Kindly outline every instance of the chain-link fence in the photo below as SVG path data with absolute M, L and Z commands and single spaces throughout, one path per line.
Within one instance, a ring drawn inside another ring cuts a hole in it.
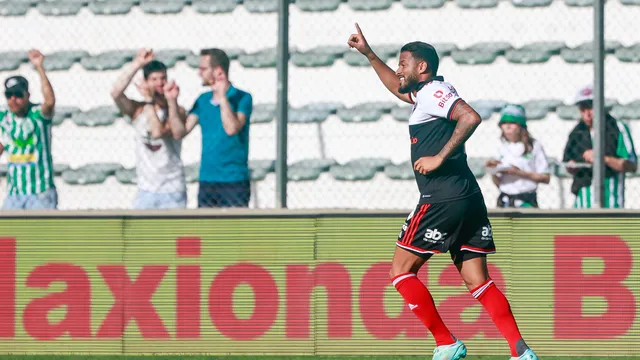
M 335 208 L 392 209 L 413 207 L 419 195 L 411 168 L 408 123 L 411 107 L 394 98 L 380 82 L 364 57 L 345 45 L 357 21 L 374 50 L 395 70 L 400 47 L 409 41 L 420 40 L 434 44 L 441 57 L 439 72 L 485 119 L 466 146 L 470 166 L 482 188 L 489 208 L 504 202 L 519 205 L 532 202 L 525 194 L 537 188 L 537 203 L 544 209 L 573 208 L 577 191 L 580 206 L 590 206 L 588 160 L 591 141 L 589 129 L 579 125 L 581 116 L 575 97 L 593 80 L 591 42 L 594 34 L 592 1 L 498 0 L 418 1 L 366 0 L 342 2 L 338 0 L 297 1 L 290 6 L 290 39 L 288 157 L 289 168 L 288 203 L 289 208 Z M 36 48 L 45 53 L 45 68 L 56 94 L 56 114 L 52 131 L 53 171 L 60 209 L 131 209 L 140 193 L 140 153 L 172 142 L 157 143 L 144 126 L 139 128 L 116 108 L 111 93 L 118 80 L 130 68 L 139 48 L 152 48 L 181 90 L 177 102 L 189 112 L 199 95 L 212 89 L 202 86 L 199 50 L 213 47 L 225 49 L 231 60 L 229 78 L 234 86 L 251 94 L 253 101 L 248 138 L 251 175 L 249 208 L 275 207 L 276 91 L 277 0 L 251 0 L 223 2 L 187 1 L 50 2 L 36 0 L 23 2 L 0 2 L 0 38 L 4 53 L 0 55 L 0 79 L 19 74 L 28 78 L 32 101 L 43 102 L 40 79 L 29 62 L 26 50 Z M 639 78 L 640 47 L 634 46 L 634 26 L 640 7 L 627 0 L 609 0 L 605 7 L 607 47 L 605 93 L 612 115 L 621 122 L 612 122 L 605 152 L 612 167 L 631 166 L 616 158 L 632 158 L 631 142 L 639 137 L 635 120 L 640 118 L 640 108 L 634 86 Z M 198 207 L 200 163 L 223 165 L 229 152 L 210 131 L 222 131 L 213 121 L 197 127 L 181 141 L 181 159 L 185 167 L 187 208 Z M 501 139 L 500 112 L 507 103 L 523 105 L 526 115 L 526 127 L 533 141 L 525 147 Z M 611 206 L 621 206 L 622 177 L 611 169 L 604 190 Z M 625 208 L 640 208 L 640 198 L 637 194 L 640 178 L 627 172 Z M 145 98 L 133 84 L 143 76 L 140 70 L 124 94 L 139 102 Z M 2 190 L 6 198 L 12 173 L 3 155 Z M 205 178 L 210 183 L 224 178 L 224 170 L 207 168 Z M 578 163 L 577 183 L 564 163 L 571 161 Z M 545 173 L 542 148 L 550 176 L 549 183 L 531 173 Z M 239 189 L 218 186 L 217 192 L 238 193 Z M 502 161 L 492 168 L 485 165 L 492 159 Z

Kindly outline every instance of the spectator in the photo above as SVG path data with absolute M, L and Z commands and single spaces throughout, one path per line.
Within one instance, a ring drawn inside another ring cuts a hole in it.
M 151 50 L 141 49 L 131 65 L 123 73 L 112 90 L 111 95 L 121 112 L 133 119 L 133 125 L 136 131 L 136 171 L 138 190 L 134 204 L 134 209 L 162 209 L 186 207 L 186 184 L 183 164 L 180 157 L 182 140 L 172 138 L 170 123 L 167 119 L 170 113 L 174 112 L 178 121 L 185 121 L 185 109 L 176 105 L 179 92 L 177 85 L 167 82 L 167 68 L 163 63 L 153 59 L 154 55 Z M 131 100 L 124 93 L 134 76 L 142 68 L 144 80 L 135 84 L 143 98 L 142 102 Z
M 531 207 L 538 208 L 537 195 L 537 187 L 539 183 L 549 184 L 550 178 L 548 162 L 544 149 L 541 144 L 531 136 L 527 129 L 525 109 L 521 105 L 508 104 L 502 109 L 499 124 L 502 131 L 499 160 L 491 160 L 487 162 L 487 166 L 494 169 L 493 181 L 500 190 L 497 206 L 502 208 L 509 207 Z
M 8 170 L 7 174 L 8 194 L 3 205 L 5 210 L 30 209 L 56 209 L 58 204 L 57 192 L 54 182 L 53 161 L 51 151 L 51 132 L 55 103 L 55 94 L 44 68 L 44 56 L 39 50 L 30 50 L 28 54 L 28 58 L 39 74 L 44 102 L 40 104 L 35 104 L 30 101 L 29 85 L 27 80 L 21 76 L 13 76 L 5 80 L 5 96 L 7 100 L 7 108 L 0 108 L 0 154 L 6 151 L 8 155 Z
M 604 156 L 605 169 L 604 190 L 604 208 L 624 208 L 624 188 L 625 172 L 633 172 L 637 170 L 637 159 L 629 129 L 624 123 L 616 120 L 607 111 L 605 115 Z M 579 108 L 582 119 L 570 133 L 564 152 L 563 162 L 574 163 L 587 163 L 592 164 L 594 160 L 593 143 L 593 87 L 589 85 L 579 90 L 575 99 L 575 103 Z M 574 208 L 591 208 L 594 201 L 592 183 L 593 172 L 591 168 L 581 167 L 583 168 L 567 167 L 574 176 L 571 192 L 576 196 Z
M 252 112 L 252 95 L 233 86 L 228 79 L 230 61 L 225 52 L 219 49 L 206 49 L 201 51 L 199 74 L 203 81 L 203 85 L 210 87 L 212 91 L 205 92 L 199 96 L 184 123 L 175 118 L 171 118 L 171 127 L 175 138 L 182 138 L 192 131 L 196 124 L 200 123 L 202 134 L 202 149 L 198 203 L 198 207 L 247 207 L 250 199 L 250 183 L 248 163 L 250 117 Z

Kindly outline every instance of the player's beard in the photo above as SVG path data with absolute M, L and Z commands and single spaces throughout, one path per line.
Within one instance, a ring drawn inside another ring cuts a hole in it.
M 418 82 L 418 77 L 413 74 L 409 75 L 408 75 L 404 77 L 404 82 L 398 89 L 399 93 L 403 94 L 407 94 L 413 91 L 417 86 Z

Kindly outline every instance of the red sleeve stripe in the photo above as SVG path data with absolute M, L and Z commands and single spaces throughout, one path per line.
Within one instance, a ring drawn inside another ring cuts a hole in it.
M 447 118 L 451 120 L 452 120 L 452 116 L 456 108 L 463 100 L 461 98 L 457 98 L 459 99 L 456 99 L 450 108 L 447 114 Z

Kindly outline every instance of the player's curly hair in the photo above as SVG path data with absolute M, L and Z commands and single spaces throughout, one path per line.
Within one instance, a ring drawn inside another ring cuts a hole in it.
M 431 72 L 431 76 L 436 76 L 438 71 L 439 63 L 439 57 L 435 49 L 432 45 L 420 41 L 416 41 L 405 44 L 401 49 L 401 52 L 410 52 L 415 59 L 421 60 L 427 62 L 428 68 Z

